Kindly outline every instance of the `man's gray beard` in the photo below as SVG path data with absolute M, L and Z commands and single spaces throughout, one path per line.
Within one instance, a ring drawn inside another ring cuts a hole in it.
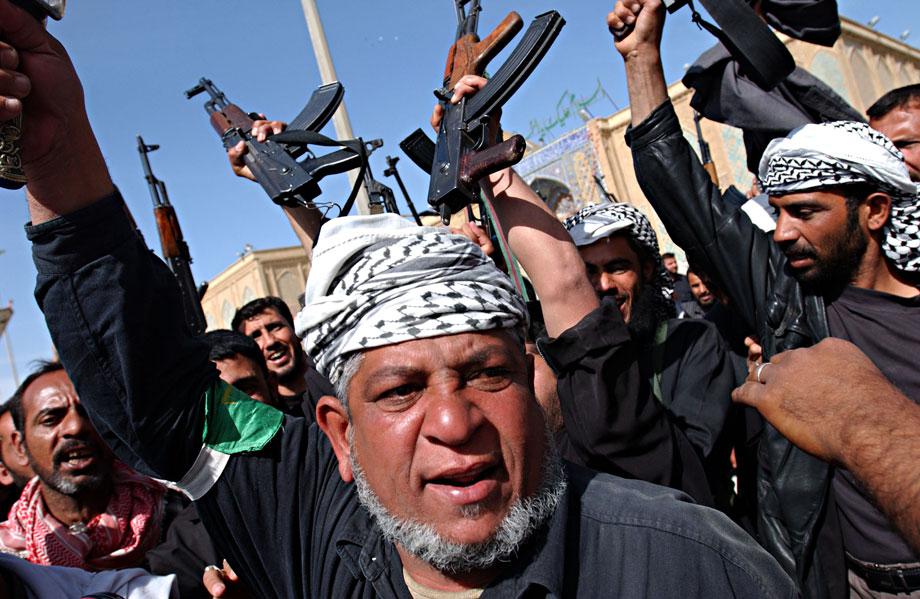
M 446 540 L 429 525 L 411 520 L 399 518 L 388 511 L 371 488 L 362 470 L 355 460 L 355 450 L 350 438 L 352 469 L 360 502 L 375 520 L 385 539 L 402 547 L 421 560 L 442 572 L 454 574 L 486 569 L 501 561 L 507 561 L 553 514 L 566 489 L 567 483 L 560 458 L 551 433 L 547 431 L 547 448 L 542 465 L 541 484 L 532 497 L 518 498 L 490 538 L 480 543 L 462 544 Z M 464 517 L 473 518 L 480 513 L 480 505 L 467 506 L 462 512 Z

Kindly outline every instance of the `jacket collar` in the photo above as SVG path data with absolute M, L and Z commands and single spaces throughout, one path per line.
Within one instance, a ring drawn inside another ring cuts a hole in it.
M 482 597 L 518 597 L 528 595 L 539 588 L 546 597 L 563 597 L 566 566 L 566 541 L 570 500 L 570 492 L 566 492 L 549 522 L 530 539 L 519 553 L 511 558 L 507 568 L 489 585 Z M 355 579 L 364 579 L 371 583 L 381 596 L 410 596 L 403 580 L 402 564 L 395 546 L 384 539 L 380 530 L 364 508 L 355 511 L 333 539 L 338 556 Z

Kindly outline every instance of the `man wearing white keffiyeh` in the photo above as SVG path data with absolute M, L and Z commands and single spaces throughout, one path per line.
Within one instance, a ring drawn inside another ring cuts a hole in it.
M 394 215 L 338 218 L 326 225 L 316 249 L 303 310 L 296 319 L 297 331 L 319 371 L 336 384 L 339 398 L 323 397 L 318 405 L 316 422 L 332 443 L 342 480 L 355 483 L 357 496 L 384 540 L 398 548 L 406 584 L 416 597 L 437 590 L 467 590 L 473 598 L 511 564 L 531 560 L 527 541 L 566 517 L 573 535 L 592 535 L 570 520 L 576 512 L 592 507 L 566 508 L 567 485 L 579 486 L 578 478 L 568 478 L 533 391 L 533 372 L 522 343 L 527 310 L 511 283 L 470 239 L 438 229 L 414 226 Z M 558 222 L 549 214 L 548 234 L 514 230 L 513 240 L 544 239 L 540 247 L 521 248 L 522 263 L 532 266 L 535 287 L 544 291 L 544 301 L 555 305 L 567 295 L 547 287 L 549 274 L 557 272 L 556 283 L 567 283 L 552 254 L 544 257 L 545 268 L 531 261 L 551 247 L 577 263 L 579 257 Z M 550 309 L 546 328 L 554 334 L 588 335 L 582 344 L 593 344 L 600 309 L 583 273 L 576 273 L 567 289 L 585 302 L 570 307 L 579 324 Z M 582 555 L 576 568 L 593 568 L 595 558 Z M 599 550 L 613 541 L 595 536 L 590 543 Z M 620 335 L 617 321 L 603 322 L 609 334 Z M 595 496 L 603 503 L 618 501 L 607 490 Z M 622 356 L 613 345 L 597 354 Z M 579 493 L 578 502 L 591 501 L 592 493 Z M 769 576 L 770 567 L 754 569 Z M 519 200 L 503 197 L 510 205 Z M 548 544 L 561 549 L 559 540 Z
M 326 225 L 314 253 L 314 267 L 307 286 L 304 309 L 295 320 L 298 334 L 317 366 L 339 389 L 339 400 L 324 398 L 319 404 L 317 421 L 338 448 L 342 478 L 355 480 L 359 498 L 387 539 L 408 551 L 403 557 L 456 576 L 468 576 L 477 585 L 498 560 L 508 559 L 528 537 L 552 515 L 566 487 L 560 461 L 531 390 L 523 346 L 527 310 L 509 278 L 467 238 L 439 229 L 414 226 L 395 215 L 338 218 Z M 415 403 L 434 403 L 436 414 L 426 415 Z M 456 445 L 470 446 L 461 453 L 454 451 Z M 474 423 L 482 417 L 489 427 Z M 393 427 L 402 418 L 407 426 Z
M 885 136 L 862 123 L 841 121 L 839 122 L 807 125 L 793 132 L 789 137 L 775 140 L 769 145 L 761 161 L 759 174 L 763 191 L 772 197 L 799 197 L 807 192 L 825 190 L 840 190 L 851 199 L 848 208 L 849 222 L 847 236 L 867 236 L 855 229 L 857 203 L 870 210 L 877 205 L 882 212 L 869 211 L 868 215 L 881 223 L 881 231 L 877 233 L 882 251 L 894 268 L 905 273 L 920 273 L 920 198 L 917 184 L 911 181 L 901 153 Z M 776 240 L 789 246 L 792 257 L 815 258 L 805 243 L 787 243 L 798 241 L 795 231 L 779 231 Z M 871 198 L 855 197 L 844 188 L 857 185 L 860 192 L 878 194 Z M 802 203 L 774 199 L 774 204 L 782 211 L 783 206 L 802 206 Z M 854 263 L 861 256 L 839 256 Z M 873 222 L 867 222 L 870 231 L 878 231 L 877 225 Z
M 920 315 L 917 194 L 899 153 L 888 140 L 859 123 L 809 124 L 770 144 L 760 163 L 759 177 L 779 220 L 771 237 L 736 208 L 745 198 L 734 186 L 722 191 L 712 181 L 685 137 L 667 92 L 660 51 L 665 11 L 659 0 L 619 1 L 607 21 L 613 31 L 628 22 L 632 33 L 614 42 L 624 61 L 630 97 L 631 128 L 627 134 L 638 183 L 674 241 L 693 262 L 713 276 L 746 326 L 758 336 L 764 359 L 782 361 L 788 353 L 836 336 L 852 342 L 871 359 L 888 380 L 915 402 L 920 402 L 920 385 L 915 362 L 920 346 Z M 797 582 L 803 597 L 843 597 L 861 586 L 848 579 L 848 570 L 877 592 L 920 595 L 920 563 L 915 528 L 905 516 L 914 502 L 897 497 L 916 497 L 916 487 L 892 475 L 891 463 L 914 462 L 909 443 L 900 443 L 895 435 L 879 438 L 855 416 L 840 428 L 833 417 L 847 408 L 840 396 L 812 393 L 794 409 L 789 396 L 776 398 L 785 419 L 749 400 L 768 421 L 758 443 L 757 517 L 760 540 Z M 860 457 L 867 469 L 846 471 L 839 460 L 824 460 L 803 449 L 823 434 L 837 438 L 857 451 L 876 444 L 883 458 Z M 765 362 L 749 374 L 747 387 L 799 390 L 814 389 L 810 377 L 783 380 L 782 370 Z M 840 374 L 832 370 L 814 372 L 813 379 L 834 380 Z M 842 384 L 840 394 L 852 391 Z
M 314 251 L 314 264 L 304 297 L 307 307 L 295 319 L 296 330 L 319 369 L 336 385 L 346 356 L 353 352 L 411 340 L 458 333 L 508 328 L 523 341 L 523 329 L 526 324 L 526 307 L 509 279 L 467 238 L 434 228 L 417 227 L 394 215 L 384 217 L 356 217 L 336 219 L 324 227 L 322 240 Z

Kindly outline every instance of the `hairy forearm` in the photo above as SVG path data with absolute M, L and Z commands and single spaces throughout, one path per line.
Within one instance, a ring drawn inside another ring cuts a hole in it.
M 488 185 L 484 180 L 483 191 L 493 199 L 496 215 L 507 233 L 509 245 L 530 278 L 541 301 L 548 334 L 553 338 L 576 324 L 598 306 L 598 301 L 587 277 L 584 265 L 571 238 L 548 206 L 511 168 L 490 176 Z
M 656 108 L 668 99 L 667 91 L 660 54 L 657 48 L 647 47 L 635 50 L 624 59 L 632 122 L 634 126 L 645 120 L 652 112 Z
M 299 241 L 307 254 L 308 258 L 312 258 L 312 251 L 317 239 L 322 221 L 322 216 L 319 210 L 315 208 L 299 207 L 284 207 L 283 210 L 290 223 L 293 230 Z
M 916 467 L 920 451 L 920 407 L 887 383 L 881 394 L 877 386 L 866 397 L 872 398 L 871 406 L 866 406 L 863 414 L 854 414 L 847 434 L 843 435 L 840 461 L 866 488 L 903 537 L 916 551 L 920 552 L 920 468 Z

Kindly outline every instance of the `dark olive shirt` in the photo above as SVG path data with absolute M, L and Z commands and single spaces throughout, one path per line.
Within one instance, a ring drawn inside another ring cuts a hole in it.
M 920 295 L 904 298 L 881 292 L 848 286 L 838 298 L 827 305 L 828 322 L 832 336 L 848 340 L 858 346 L 882 372 L 890 382 L 915 403 L 920 403 L 920 371 L 918 359 L 920 352 Z M 832 486 L 836 501 L 844 547 L 847 552 L 862 561 L 886 564 L 919 562 L 920 557 L 894 529 L 887 517 L 875 506 L 869 494 L 850 472 L 838 468 L 833 476 Z

